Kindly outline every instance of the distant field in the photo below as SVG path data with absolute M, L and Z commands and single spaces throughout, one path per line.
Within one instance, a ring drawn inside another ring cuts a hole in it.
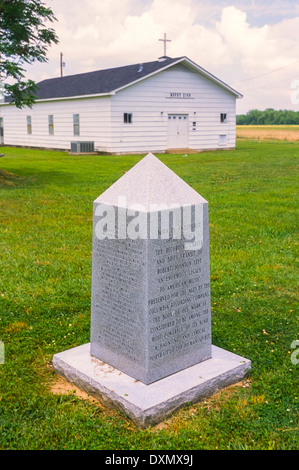
M 242 125 L 237 127 L 237 137 L 240 138 L 250 139 L 271 140 L 299 141 L 299 125 L 264 125 L 259 126 L 253 125 Z

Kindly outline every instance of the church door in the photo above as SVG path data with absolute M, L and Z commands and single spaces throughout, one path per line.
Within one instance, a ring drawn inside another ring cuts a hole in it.
M 189 141 L 189 137 L 188 114 L 168 114 L 168 149 L 180 148 L 181 149 L 188 148 Z

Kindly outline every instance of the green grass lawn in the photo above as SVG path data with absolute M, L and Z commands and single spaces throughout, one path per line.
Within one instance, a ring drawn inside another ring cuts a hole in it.
M 144 156 L 70 156 L 66 153 L 24 149 L 1 148 L 6 157 L 0 158 L 0 337 L 5 347 L 5 363 L 0 366 L 0 449 L 169 449 L 298 449 L 298 404 L 299 400 L 298 379 L 299 345 L 293 343 L 298 337 L 297 257 L 296 242 L 298 215 L 298 169 L 299 145 L 294 143 L 240 141 L 235 151 L 204 152 L 187 156 L 177 155 L 156 155 L 205 198 L 209 201 L 212 311 L 212 343 L 252 360 L 252 370 L 249 377 L 239 386 L 231 387 L 196 405 L 188 405 L 179 411 L 163 426 L 139 430 L 121 413 L 103 408 L 77 397 L 75 393 L 58 395 L 51 393 L 51 386 L 57 378 L 51 364 L 53 354 L 89 341 L 90 318 L 92 209 L 92 201 Z

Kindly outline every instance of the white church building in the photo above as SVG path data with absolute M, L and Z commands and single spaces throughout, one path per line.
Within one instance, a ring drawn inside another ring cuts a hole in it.
M 219 79 L 186 57 L 172 58 L 165 56 L 155 61 L 44 80 L 38 83 L 37 100 L 31 109 L 27 107 L 19 109 L 8 100 L 0 105 L 0 111 L 2 130 L 2 141 L 3 145 L 59 149 L 82 153 L 94 152 L 118 154 L 129 153 L 192 151 L 215 149 L 235 148 L 236 136 L 236 99 L 242 98 L 242 95 Z

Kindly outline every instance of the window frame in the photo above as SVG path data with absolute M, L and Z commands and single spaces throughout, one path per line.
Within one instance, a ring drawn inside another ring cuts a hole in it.
M 76 136 L 80 136 L 80 114 L 76 113 L 74 113 L 73 116 L 73 135 Z M 77 119 L 77 123 L 76 121 Z
M 26 118 L 27 133 L 28 135 L 32 135 L 32 117 L 31 115 L 27 115 Z
M 219 137 L 219 146 L 226 146 L 228 142 L 227 135 L 228 134 L 220 134 Z
M 228 114 L 226 113 L 220 113 L 220 123 L 222 123 L 223 124 L 228 122 Z
M 126 112 L 124 113 L 123 114 L 123 123 L 126 124 L 133 124 L 133 113 L 130 113 Z
M 48 127 L 49 135 L 54 135 L 54 116 L 55 115 L 51 114 L 49 115 L 48 116 Z

